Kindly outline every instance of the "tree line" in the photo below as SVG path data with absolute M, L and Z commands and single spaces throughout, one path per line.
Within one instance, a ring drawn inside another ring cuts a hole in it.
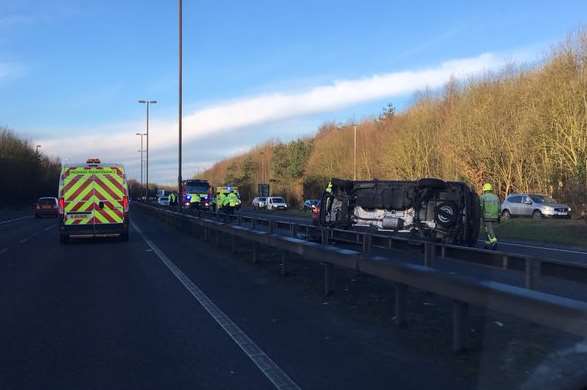
M 59 160 L 50 158 L 39 152 L 26 140 L 21 139 L 8 129 L 0 128 L 0 189 L 0 198 L 1 206 L 20 206 L 32 204 L 39 196 L 52 196 L 57 197 L 59 179 L 61 164 Z
M 581 208 L 587 201 L 587 33 L 577 32 L 556 48 L 539 64 L 529 67 L 510 65 L 499 71 L 466 81 L 451 80 L 438 92 L 426 91 L 418 94 L 409 108 L 398 114 L 391 104 L 379 116 L 366 119 L 357 124 L 326 123 L 320 127 L 315 136 L 286 143 L 271 141 L 244 154 L 219 162 L 200 175 L 217 184 L 229 182 L 241 183 L 251 189 L 252 196 L 258 182 L 271 182 L 274 191 L 294 202 L 317 196 L 330 177 L 353 178 L 353 125 L 357 126 L 356 170 L 358 179 L 413 179 L 428 177 L 465 181 L 478 191 L 484 182 L 491 182 L 500 196 L 517 191 L 546 193 Z

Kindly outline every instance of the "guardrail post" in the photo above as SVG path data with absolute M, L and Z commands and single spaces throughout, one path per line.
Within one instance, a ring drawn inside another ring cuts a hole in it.
M 237 223 L 238 225 L 242 225 L 242 217 L 243 216 L 239 215 L 237 217 Z
M 296 235 L 296 233 L 295 224 L 291 223 L 289 226 L 289 230 L 290 236 L 295 237 Z
M 207 241 L 209 240 L 209 229 L 206 227 L 204 227 L 204 240 Z
M 330 295 L 334 290 L 334 284 L 333 265 L 329 263 L 322 263 L 324 268 L 324 296 L 326 297 Z
M 268 222 L 268 233 L 271 234 L 273 233 L 273 223 L 270 219 Z
M 504 269 L 508 269 L 509 267 L 509 256 L 507 255 L 503 255 L 502 258 L 502 268 Z
M 372 236 L 369 234 L 363 234 L 362 247 L 362 251 L 365 255 L 366 254 L 370 253 L 372 245 Z
M 468 330 L 468 312 L 469 306 L 467 303 L 459 301 L 453 301 L 453 333 L 452 348 L 455 353 L 461 352 L 467 348 Z
M 407 304 L 407 285 L 399 283 L 395 283 L 395 317 L 394 321 L 397 326 L 401 327 L 405 327 L 407 324 L 406 308 Z
M 258 259 L 258 246 L 256 242 L 253 242 L 252 245 L 252 263 L 255 264 L 257 263 Z
M 441 247 L 441 258 L 444 259 L 446 258 L 446 247 L 447 246 L 443 245 Z
M 288 273 L 287 268 L 287 253 L 284 251 L 282 251 L 280 257 L 281 255 L 280 268 L 280 272 L 281 276 L 285 277 L 287 274 Z
M 257 219 L 253 218 L 251 220 L 251 229 L 254 230 L 256 229 L 256 220 Z
M 532 258 L 525 258 L 525 287 L 529 289 L 536 289 L 538 281 L 540 276 L 541 270 L 541 264 L 539 260 Z
M 322 228 L 320 229 L 321 233 L 321 244 L 324 245 L 328 245 L 328 238 L 329 234 L 327 229 L 326 228 Z
M 307 225 L 305 228 L 305 239 L 308 240 L 309 240 L 310 237 L 308 236 L 310 236 L 309 232 L 309 228 Z
M 425 256 L 424 262 L 426 267 L 432 267 L 434 262 L 435 254 L 435 248 L 436 250 L 434 243 L 430 242 L 426 242 L 424 245 L 425 252 Z
M 231 253 L 236 253 L 236 239 L 235 235 L 231 235 Z
M 387 247 L 388 249 L 392 249 L 393 247 L 393 238 L 389 237 L 391 238 L 388 238 Z

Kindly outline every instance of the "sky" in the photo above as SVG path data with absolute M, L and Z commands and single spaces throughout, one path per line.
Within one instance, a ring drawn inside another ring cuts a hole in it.
M 222 159 L 245 151 L 250 147 L 269 140 L 288 140 L 313 134 L 323 122 L 347 122 L 377 115 L 389 102 L 404 110 L 418 91 L 439 89 L 451 78 L 462 80 L 478 77 L 512 63 L 531 66 L 540 62 L 556 44 L 587 23 L 587 1 L 494 1 L 490 2 L 446 1 L 324 0 L 264 1 L 184 0 L 183 122 L 184 136 L 183 168 L 185 177 Z M 145 131 L 146 112 L 139 99 L 154 99 L 159 102 L 150 108 L 150 182 L 173 183 L 177 177 L 178 105 L 178 24 L 177 1 L 53 0 L 0 0 L 0 127 L 7 127 L 41 147 L 42 151 L 65 162 L 85 161 L 89 156 L 124 163 L 131 178 L 139 178 L 140 166 L 139 139 L 136 133 Z

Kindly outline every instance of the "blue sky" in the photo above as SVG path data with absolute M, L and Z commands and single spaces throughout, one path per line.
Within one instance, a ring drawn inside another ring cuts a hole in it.
M 280 138 L 284 140 L 314 132 L 323 121 L 342 121 L 376 114 L 389 102 L 404 108 L 416 91 L 427 86 L 437 87 L 452 73 L 466 77 L 498 68 L 508 62 L 538 62 L 552 46 L 586 23 L 587 5 L 586 1 L 505 1 L 481 2 L 378 1 L 198 1 L 184 0 L 184 109 L 186 116 L 185 170 L 189 172 L 269 139 Z M 148 96 L 161 102 L 152 109 L 152 177 L 158 182 L 172 182 L 176 176 L 175 148 L 177 104 L 177 1 L 1 0 L 0 5 L 0 123 L 43 145 L 44 151 L 72 162 L 93 154 L 125 162 L 132 177 L 139 171 L 136 132 L 144 128 L 144 108 L 135 101 Z

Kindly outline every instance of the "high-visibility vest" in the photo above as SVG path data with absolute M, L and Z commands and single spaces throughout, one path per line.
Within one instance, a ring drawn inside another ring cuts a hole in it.
M 481 206 L 482 216 L 485 221 L 494 221 L 498 220 L 500 211 L 500 200 L 498 196 L 493 193 L 489 192 L 485 192 L 480 198 L 480 202 Z

